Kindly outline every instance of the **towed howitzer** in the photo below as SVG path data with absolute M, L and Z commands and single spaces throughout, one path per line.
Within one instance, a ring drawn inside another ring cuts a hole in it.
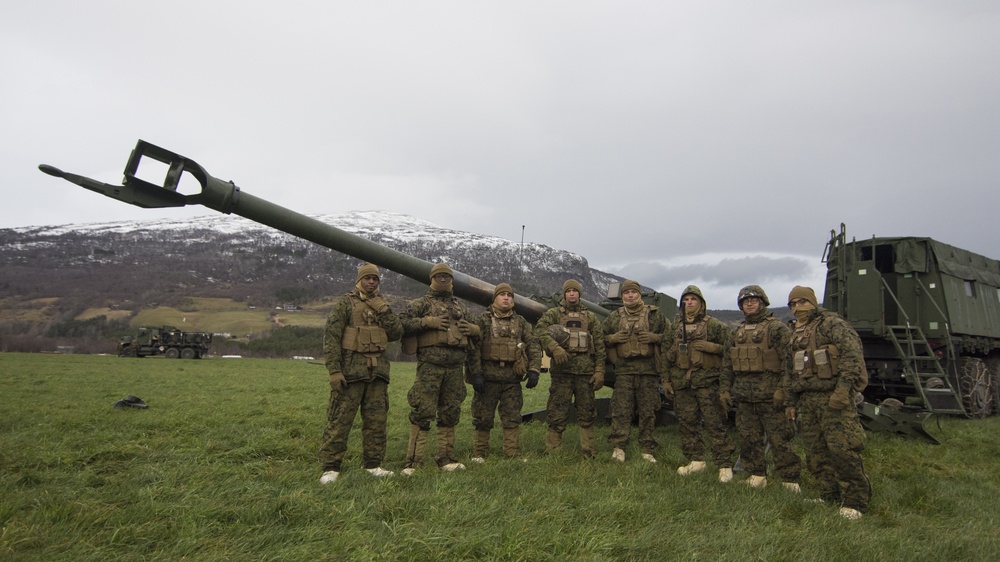
M 224 181 L 214 177 L 192 160 L 139 139 L 128 161 L 122 185 L 106 184 L 43 164 L 38 167 L 44 173 L 61 178 L 108 197 L 144 208 L 159 208 L 201 205 L 225 214 L 234 214 L 398 273 L 426 285 L 433 263 L 389 248 L 299 213 L 254 196 L 242 190 L 231 181 Z M 495 285 L 454 270 L 454 292 L 456 296 L 483 306 L 492 304 Z M 546 303 L 516 294 L 515 305 L 516 311 L 534 324 L 549 307 Z M 166 165 L 168 169 L 162 185 L 151 183 L 136 176 L 143 158 L 149 158 Z M 202 186 L 200 193 L 186 195 L 178 191 L 182 175 L 186 172 Z M 584 305 L 602 318 L 608 315 L 608 310 L 593 302 L 583 301 Z
M 161 208 L 200 205 L 225 214 L 234 214 L 398 273 L 426 285 L 430 282 L 429 276 L 433 263 L 389 248 L 255 196 L 242 190 L 231 181 L 224 181 L 214 177 L 193 160 L 139 139 L 130 156 L 121 185 L 108 184 L 42 164 L 38 169 L 49 175 L 61 178 L 102 195 L 143 208 Z M 495 285 L 454 270 L 454 294 L 459 297 L 482 306 L 492 304 Z M 515 295 L 515 310 L 534 324 L 559 298 L 529 297 Z M 602 321 L 615 309 L 621 306 L 620 282 L 609 285 L 608 298 L 600 304 L 581 299 L 581 303 Z M 168 166 L 161 186 L 136 176 L 144 157 Z M 677 306 L 676 299 L 657 292 L 643 293 L 643 300 L 667 310 Z M 194 178 L 202 188 L 199 193 L 185 194 L 177 190 L 185 173 Z M 604 384 L 614 386 L 614 370 L 608 365 Z M 609 411 L 608 398 L 598 401 L 602 419 Z M 665 422 L 673 419 L 664 407 L 659 416 Z M 531 419 L 536 414 L 525 414 L 525 419 Z

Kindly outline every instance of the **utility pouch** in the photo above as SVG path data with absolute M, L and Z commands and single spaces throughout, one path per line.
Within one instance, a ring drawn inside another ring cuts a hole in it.
M 804 378 L 812 377 L 812 370 L 808 360 L 807 350 L 801 350 L 795 352 L 793 356 L 793 370 L 798 374 Z
M 823 348 L 819 348 L 813 351 L 813 356 L 817 377 L 823 379 L 829 379 L 834 377 L 833 359 L 829 349 L 825 347 Z

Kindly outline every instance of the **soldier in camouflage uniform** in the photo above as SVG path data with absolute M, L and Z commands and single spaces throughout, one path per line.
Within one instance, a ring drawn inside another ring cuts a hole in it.
M 667 362 L 670 367 L 664 390 L 675 393 L 674 404 L 679 426 L 682 452 L 690 463 L 677 469 L 679 474 L 688 475 L 706 469 L 704 437 L 708 438 L 714 463 L 719 469 L 719 481 L 731 482 L 735 447 L 727 432 L 727 414 L 720 403 L 719 377 L 722 370 L 724 351 L 729 348 L 730 330 L 727 325 L 707 314 L 706 302 L 698 286 L 690 285 L 684 290 L 671 344 L 667 353 Z
M 820 488 L 820 498 L 826 502 L 841 504 L 840 514 L 849 519 L 859 519 L 868 509 L 872 488 L 864 469 L 861 454 L 866 443 L 866 437 L 856 409 L 855 396 L 867 386 L 867 374 L 860 338 L 853 328 L 838 315 L 819 307 L 814 291 L 809 287 L 795 286 L 789 294 L 788 304 L 795 318 L 789 349 L 789 401 L 786 413 L 789 420 L 798 419 L 806 456 L 806 464 Z
M 633 417 L 638 417 L 638 441 L 642 451 L 642 459 L 655 464 L 654 452 L 658 444 L 654 436 L 656 411 L 661 407 L 661 399 L 659 395 L 661 343 L 669 327 L 667 321 L 657 307 L 644 304 L 641 298 L 640 286 L 636 281 L 628 280 L 622 286 L 622 307 L 611 312 L 604 323 L 606 349 L 609 360 L 615 367 L 615 382 L 611 403 L 611 430 L 608 440 L 613 449 L 612 458 L 620 462 L 625 460 L 625 449 L 629 438 Z
M 763 289 L 755 284 L 742 288 L 738 296 L 738 307 L 744 312 L 745 320 L 735 329 L 731 345 L 723 357 L 723 368 L 720 378 L 720 395 L 723 406 L 728 411 L 736 402 L 736 426 L 741 438 L 741 457 L 744 469 L 751 474 L 746 483 L 755 488 L 766 487 L 767 462 L 764 454 L 769 441 L 776 472 L 785 489 L 798 492 L 801 461 L 790 445 L 794 435 L 794 426 L 784 417 L 786 391 L 781 384 L 787 383 L 787 357 L 790 329 L 768 310 L 769 300 Z
M 477 320 L 482 336 L 480 348 L 481 369 L 473 379 L 474 394 L 472 404 L 474 432 L 472 462 L 483 463 L 488 455 L 490 432 L 494 424 L 494 416 L 498 409 L 503 431 L 503 454 L 507 459 L 520 455 L 519 428 L 523 399 L 521 381 L 527 376 L 526 388 L 533 388 L 538 384 L 541 359 L 541 352 L 531 324 L 514 311 L 514 291 L 508 283 L 501 283 L 495 287 L 493 303 Z
M 546 452 L 551 452 L 560 447 L 563 433 L 568 423 L 570 407 L 575 402 L 580 433 L 580 446 L 584 458 L 593 458 L 596 449 L 594 424 L 597 417 L 595 393 L 604 384 L 605 349 L 603 328 L 595 314 L 584 307 L 581 302 L 582 285 L 571 278 L 563 284 L 563 297 L 558 305 L 548 310 L 537 323 L 535 333 L 542 349 L 547 350 L 552 358 L 550 370 L 551 382 L 546 414 L 548 426 L 546 437 Z
M 404 475 L 412 475 L 423 460 L 431 422 L 437 420 L 437 449 L 435 460 L 439 468 L 446 471 L 465 469 L 464 465 L 454 460 L 455 427 L 459 422 L 462 404 L 467 394 L 464 369 L 469 369 L 471 374 L 479 369 L 478 344 L 480 337 L 480 330 L 477 324 L 469 321 L 467 309 L 453 294 L 453 270 L 444 263 L 435 264 L 430 272 L 431 286 L 427 294 L 410 302 L 405 313 L 401 315 L 404 331 L 404 351 L 409 353 L 412 345 L 417 355 L 418 363 L 415 382 L 408 393 L 411 428 Z
M 339 475 L 355 417 L 360 407 L 362 422 L 363 467 L 371 474 L 378 477 L 392 476 L 393 472 L 383 469 L 381 464 L 385 457 L 388 404 L 387 388 L 390 376 L 390 364 L 384 353 L 389 342 L 399 340 L 402 334 L 402 325 L 379 291 L 380 282 L 379 271 L 375 265 L 367 263 L 359 266 L 355 288 L 336 302 L 327 319 L 324 341 L 325 364 L 329 374 L 331 390 L 328 411 L 328 421 L 318 456 L 324 471 L 319 483 L 326 484 L 335 482 Z

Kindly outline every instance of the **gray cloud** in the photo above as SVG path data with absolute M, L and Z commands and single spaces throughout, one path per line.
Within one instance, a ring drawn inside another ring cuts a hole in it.
M 1000 257 L 1000 224 L 995 219 L 1000 161 L 1000 73 L 990 72 L 1000 48 L 1000 6 L 994 2 L 855 0 L 672 3 L 508 2 L 501 6 L 456 2 L 360 3 L 175 0 L 167 11 L 157 4 L 111 0 L 99 3 L 41 0 L 0 5 L 0 74 L 0 156 L 0 227 L 208 214 L 195 210 L 139 210 L 41 175 L 35 166 L 46 163 L 112 183 L 118 182 L 130 149 L 139 137 L 190 157 L 246 191 L 294 209 L 316 214 L 376 209 L 408 213 L 447 227 L 517 239 L 538 242 L 580 253 L 594 264 L 675 263 L 683 256 L 791 256 L 817 265 L 830 230 L 845 222 L 852 236 L 928 236 L 993 257 Z M 736 282 L 740 264 L 710 263 L 694 257 L 670 275 L 714 275 L 710 283 Z M 784 272 L 789 264 L 768 264 Z

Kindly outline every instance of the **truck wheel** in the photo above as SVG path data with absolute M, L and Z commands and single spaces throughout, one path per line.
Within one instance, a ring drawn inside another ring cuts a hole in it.
M 1000 415 L 1000 356 L 992 356 L 986 360 L 986 365 L 991 376 L 992 404 L 994 415 Z
M 168 348 L 164 354 L 166 358 L 171 359 L 177 359 L 180 355 L 180 351 L 176 348 Z
M 183 359 L 194 359 L 196 355 L 195 349 L 189 348 L 184 348 L 181 352 L 180 357 Z
M 959 385 L 959 392 L 968 417 L 973 418 L 984 418 L 990 414 L 992 398 L 990 380 L 990 373 L 982 359 L 974 357 L 962 357 Z

